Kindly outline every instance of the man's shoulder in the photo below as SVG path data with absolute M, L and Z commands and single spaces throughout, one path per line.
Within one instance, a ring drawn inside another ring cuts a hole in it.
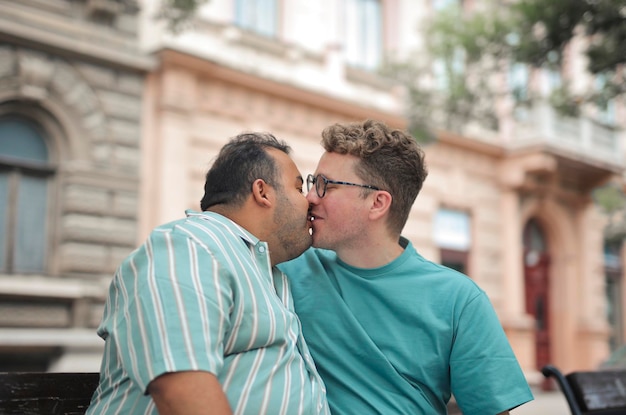
M 448 289 L 455 287 L 461 290 L 468 290 L 475 293 L 483 291 L 474 280 L 464 273 L 428 259 L 419 254 L 415 249 L 410 254 L 409 258 L 404 265 L 405 268 L 409 268 L 411 272 L 422 278 L 430 278 L 434 280 L 438 286 L 444 286 Z
M 189 243 L 203 247 L 212 251 L 221 247 L 229 240 L 233 241 L 243 239 L 249 240 L 250 238 L 234 224 L 220 218 L 215 218 L 201 213 L 194 215 L 189 215 L 185 218 L 181 218 L 159 225 L 152 230 L 147 239 L 153 242 L 158 241 L 164 238 L 168 239 L 174 243 L 187 240 Z

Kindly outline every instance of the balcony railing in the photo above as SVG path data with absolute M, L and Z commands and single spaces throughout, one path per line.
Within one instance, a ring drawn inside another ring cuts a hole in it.
M 588 117 L 570 117 L 559 114 L 553 107 L 546 103 L 537 103 L 531 108 L 527 108 L 517 114 L 517 119 L 515 131 L 515 138 L 511 144 L 516 148 L 538 145 L 545 145 L 557 150 L 571 155 L 575 157 L 610 165 L 620 168 L 624 167 L 624 150 L 622 142 L 623 131 L 617 128 L 613 128 L 599 123 Z

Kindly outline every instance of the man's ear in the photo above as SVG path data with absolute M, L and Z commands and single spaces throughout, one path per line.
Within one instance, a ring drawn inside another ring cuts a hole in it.
M 376 193 L 372 202 L 370 209 L 370 219 L 378 219 L 386 215 L 389 210 L 391 206 L 392 201 L 392 197 L 390 193 L 386 191 L 375 191 Z
M 271 207 L 273 198 L 273 189 L 262 179 L 256 179 L 252 185 L 252 197 L 255 203 L 263 207 Z

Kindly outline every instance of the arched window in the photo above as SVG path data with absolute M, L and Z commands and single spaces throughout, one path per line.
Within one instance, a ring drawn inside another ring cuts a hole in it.
M 23 274 L 43 273 L 46 269 L 46 259 L 48 243 L 47 213 L 48 209 L 48 181 L 54 170 L 49 159 L 49 151 L 44 131 L 35 123 L 25 117 L 7 115 L 0 117 L 0 273 Z

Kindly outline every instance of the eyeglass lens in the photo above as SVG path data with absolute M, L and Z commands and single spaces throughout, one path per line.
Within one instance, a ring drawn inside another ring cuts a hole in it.
M 327 183 L 325 178 L 321 175 L 314 176 L 310 173 L 307 177 L 307 192 L 310 192 L 314 185 L 318 197 L 322 198 L 325 194 L 326 190 L 326 185 Z
M 315 186 L 317 195 L 319 198 L 323 198 L 326 192 L 327 181 L 326 180 L 324 176 L 318 175 L 315 179 Z

